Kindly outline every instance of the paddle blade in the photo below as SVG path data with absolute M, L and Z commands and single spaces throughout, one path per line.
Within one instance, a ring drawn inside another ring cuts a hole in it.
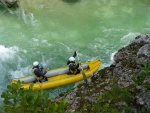
M 82 75 L 85 82 L 87 83 L 88 81 L 84 72 L 82 70 Z

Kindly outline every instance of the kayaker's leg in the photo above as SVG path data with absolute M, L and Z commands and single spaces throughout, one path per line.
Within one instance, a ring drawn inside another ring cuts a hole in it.
M 45 77 L 45 81 L 48 81 L 48 79 L 49 78 Z
M 69 75 L 72 75 L 72 73 L 70 72 L 66 73 Z
M 36 83 L 37 81 L 38 80 L 34 80 L 33 83 Z
M 48 78 L 47 77 L 43 77 L 43 81 L 42 79 L 43 83 L 44 81 L 48 81 Z
M 39 82 L 40 79 L 41 78 L 36 76 L 34 81 L 32 82 L 34 83 Z
M 80 70 L 78 68 L 77 71 L 75 74 L 76 75 L 80 73 Z
M 43 76 L 41 80 L 42 82 L 47 81 L 48 81 L 48 78 L 44 76 Z
M 43 78 L 42 76 L 38 77 L 36 75 L 36 81 L 35 79 L 36 82 L 34 83 L 39 82 L 41 83 Z

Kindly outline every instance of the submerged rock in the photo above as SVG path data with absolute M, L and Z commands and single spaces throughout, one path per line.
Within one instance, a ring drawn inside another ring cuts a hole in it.
M 18 7 L 18 0 L 1 0 L 1 3 L 5 6 L 9 8 L 14 8 Z

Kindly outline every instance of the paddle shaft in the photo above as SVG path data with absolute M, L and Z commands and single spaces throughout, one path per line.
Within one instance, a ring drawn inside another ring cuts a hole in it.
M 87 83 L 88 81 L 84 72 L 82 65 L 80 64 L 80 60 L 77 52 L 77 56 L 80 67 L 81 65 L 82 75 L 83 77 L 85 82 Z

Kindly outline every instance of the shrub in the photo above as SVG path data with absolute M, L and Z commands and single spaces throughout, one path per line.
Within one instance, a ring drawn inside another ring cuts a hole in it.
M 55 113 L 66 113 L 67 101 L 68 103 L 67 99 L 63 100 L 62 100 L 58 103 L 54 102 L 52 98 L 49 98 L 48 93 L 47 93 L 42 90 L 33 90 L 33 84 L 31 84 L 28 90 L 23 90 L 25 89 L 21 88 L 20 89 L 21 85 L 20 81 L 18 81 L 17 84 L 8 85 L 7 88 L 6 92 L 3 92 L 1 96 L 3 99 L 4 97 L 3 105 L 1 107 L 2 111 L 3 109 L 5 113 L 24 113 L 43 113 L 50 113 L 48 112 Z
M 143 64 L 143 67 L 141 67 L 141 74 L 136 77 L 132 78 L 132 79 L 135 83 L 137 85 L 141 85 L 145 87 L 146 88 L 150 89 L 150 87 L 146 85 L 143 83 L 146 77 L 150 76 L 150 63 L 147 63 Z

